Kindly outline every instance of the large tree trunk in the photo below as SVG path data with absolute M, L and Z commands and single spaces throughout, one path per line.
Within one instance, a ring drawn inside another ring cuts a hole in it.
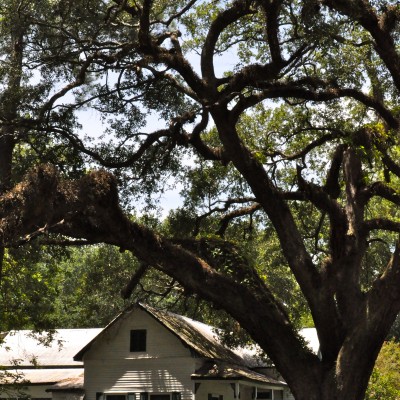
M 16 130 L 14 125 L 14 121 L 18 115 L 18 109 L 20 102 L 23 55 L 23 41 L 25 28 L 19 18 L 19 14 L 15 10 L 15 18 L 11 32 L 9 56 L 7 60 L 8 66 L 8 70 L 4 80 L 6 87 L 1 97 L 0 113 L 2 122 L 0 129 L 0 196 L 8 189 L 10 189 L 12 180 L 12 164 L 13 154 L 16 143 Z M 0 246 L 0 283 L 2 282 L 3 268 L 5 249 Z
M 0 131 L 0 195 L 4 193 L 10 186 L 11 181 L 12 163 L 13 150 L 15 145 L 14 140 L 13 129 L 8 127 L 3 127 Z M 0 246 L 0 285 L 2 281 L 4 256 L 5 252 L 4 247 Z
M 157 235 L 148 229 L 128 219 L 119 207 L 116 183 L 112 176 L 103 171 L 93 173 L 75 182 L 63 182 L 53 168 L 43 167 L 30 173 L 26 180 L 0 199 L 0 239 L 3 244 L 20 244 L 19 238 L 30 240 L 34 235 L 49 231 L 77 238 L 85 238 L 93 242 L 105 242 L 133 252 L 141 260 L 173 277 L 187 289 L 230 313 L 272 359 L 298 400 L 362 400 L 374 362 L 398 309 L 398 302 L 383 295 L 388 291 L 387 285 L 399 285 L 390 274 L 391 268 L 377 283 L 371 291 L 364 295 L 357 319 L 352 319 L 354 312 L 350 311 L 343 318 L 341 339 L 336 333 L 329 336 L 327 326 L 316 325 L 321 342 L 333 342 L 322 350 L 322 359 L 311 353 L 302 343 L 299 336 L 292 327 L 285 311 L 266 286 L 263 281 L 250 271 L 250 280 L 246 284 L 218 271 L 191 250 L 185 249 L 183 241 L 174 243 Z M 394 275 L 396 270 L 398 250 L 392 261 Z M 10 208 L 20 217 L 15 219 L 9 212 Z M 337 352 L 335 358 L 330 351 L 335 348 Z M 321 323 L 330 321 L 319 319 Z

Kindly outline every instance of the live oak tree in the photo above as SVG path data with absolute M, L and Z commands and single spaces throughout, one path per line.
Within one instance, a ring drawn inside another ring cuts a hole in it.
M 21 246 L 35 239 L 48 244 L 107 243 L 133 253 L 141 264 L 124 295 L 152 268 L 170 276 L 184 288 L 229 313 L 272 359 L 298 400 L 362 399 L 379 350 L 400 309 L 399 180 L 399 106 L 400 74 L 399 31 L 400 9 L 396 1 L 289 0 L 185 1 L 142 0 L 9 2 L 2 6 L 2 90 L 0 148 L 2 193 L 0 199 L 0 236 L 2 249 Z M 222 218 L 214 233 L 224 238 L 239 220 L 258 218 L 265 231 L 265 259 L 278 254 L 290 271 L 306 301 L 321 342 L 321 358 L 311 353 L 300 339 L 287 307 L 261 269 L 237 254 L 229 243 L 216 245 L 212 238 L 199 236 L 213 226 L 217 214 Z M 128 217 L 121 207 L 141 198 L 151 201 L 153 192 L 162 191 L 170 178 L 181 179 L 188 196 L 183 209 L 176 212 L 174 223 L 193 221 L 193 230 L 186 229 L 178 238 L 157 231 Z M 79 128 L 77 111 L 91 108 L 102 118 L 105 136 L 90 142 Z M 220 248 L 234 254 L 227 265 L 216 255 Z M 158 130 L 145 125 L 149 118 L 158 119 Z M 210 178 L 208 186 L 201 186 L 201 177 Z M 83 169 L 85 159 L 90 170 Z
M 33 3 L 26 1 L 4 0 L 0 6 L 1 67 L 0 72 L 1 104 L 0 109 L 0 192 L 4 193 L 20 180 L 29 167 L 40 162 L 50 162 L 56 165 L 71 176 L 78 176 L 82 164 L 80 155 L 61 136 L 54 134 L 57 130 L 71 128 L 77 125 L 75 116 L 68 110 L 49 110 L 61 93 L 55 93 L 55 88 L 66 82 L 73 88 L 75 83 L 68 82 L 76 76 L 64 66 L 69 63 L 72 68 L 79 54 L 73 45 L 83 33 L 74 31 L 70 25 L 76 25 L 77 17 L 84 18 L 94 10 L 88 6 L 84 8 L 81 3 L 64 5 L 50 1 L 37 1 Z M 94 29 L 90 23 L 90 18 L 86 18 L 86 30 Z M 38 129 L 38 120 L 47 122 Z M 0 278 L 3 272 L 0 264 Z M 64 35 L 57 34 L 62 30 Z M 4 254 L 4 247 L 0 252 Z

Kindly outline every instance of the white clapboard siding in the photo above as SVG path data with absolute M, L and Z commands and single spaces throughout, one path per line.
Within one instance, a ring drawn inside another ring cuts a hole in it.
M 95 392 L 107 393 L 116 392 L 124 393 L 131 392 L 167 393 L 176 392 L 182 392 L 182 398 L 191 399 L 191 394 L 193 386 L 190 375 L 190 372 L 193 367 L 193 363 L 191 359 L 180 359 L 176 358 L 174 363 L 167 359 L 159 359 L 125 360 L 122 362 L 115 362 L 103 363 L 89 362 L 87 370 L 85 372 L 85 391 L 87 400 L 95 400 Z
M 83 397 L 80 393 L 70 392 L 52 392 L 52 400 L 82 400 L 82 396 Z
M 284 400 L 295 400 L 294 396 L 293 395 L 290 391 L 289 389 L 285 389 L 284 392 Z
M 232 388 L 229 383 L 220 381 L 202 381 L 196 393 L 196 400 L 208 400 L 208 395 L 211 394 L 217 397 L 219 396 L 223 396 L 223 400 L 234 400 L 234 392 Z M 248 400 L 241 395 L 240 400 Z
M 124 318 L 119 319 L 115 324 L 105 331 L 102 337 L 94 343 L 90 349 L 84 356 L 84 362 L 93 359 L 103 359 L 107 360 L 116 359 L 160 358 L 167 357 L 190 357 L 190 350 L 182 344 L 180 340 L 146 312 L 136 308 L 133 313 Z M 144 353 L 130 353 L 130 330 L 147 329 L 147 351 Z
M 85 376 L 85 386 L 86 400 L 96 400 L 96 393 L 120 393 L 137 392 L 162 393 L 181 392 L 183 400 L 192 400 L 193 383 L 190 378 L 195 368 L 195 359 L 191 357 L 191 352 L 177 337 L 144 311 L 137 309 L 127 318 L 122 318 L 106 330 L 104 335 L 95 342 L 84 356 Z M 130 331 L 136 329 L 147 329 L 146 352 L 130 352 Z

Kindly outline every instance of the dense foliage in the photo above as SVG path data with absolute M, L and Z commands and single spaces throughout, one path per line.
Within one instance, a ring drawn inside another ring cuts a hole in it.
M 377 359 L 376 364 L 372 373 L 366 396 L 366 400 L 396 400 L 400 398 L 400 378 L 399 374 L 400 368 L 400 347 L 399 343 L 389 341 L 384 344 Z

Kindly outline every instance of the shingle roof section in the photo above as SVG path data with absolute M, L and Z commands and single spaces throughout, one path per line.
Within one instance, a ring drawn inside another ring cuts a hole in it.
M 78 376 L 65 379 L 64 379 L 58 382 L 45 391 L 50 392 L 59 392 L 66 391 L 70 392 L 73 391 L 80 392 L 84 393 L 84 377 L 83 373 Z
M 216 329 L 210 326 L 183 316 L 178 315 L 167 311 L 162 311 L 143 304 L 140 306 L 144 309 L 178 337 L 183 342 L 202 357 L 226 361 L 237 364 L 241 364 L 245 361 L 241 357 L 225 346 L 219 341 Z

